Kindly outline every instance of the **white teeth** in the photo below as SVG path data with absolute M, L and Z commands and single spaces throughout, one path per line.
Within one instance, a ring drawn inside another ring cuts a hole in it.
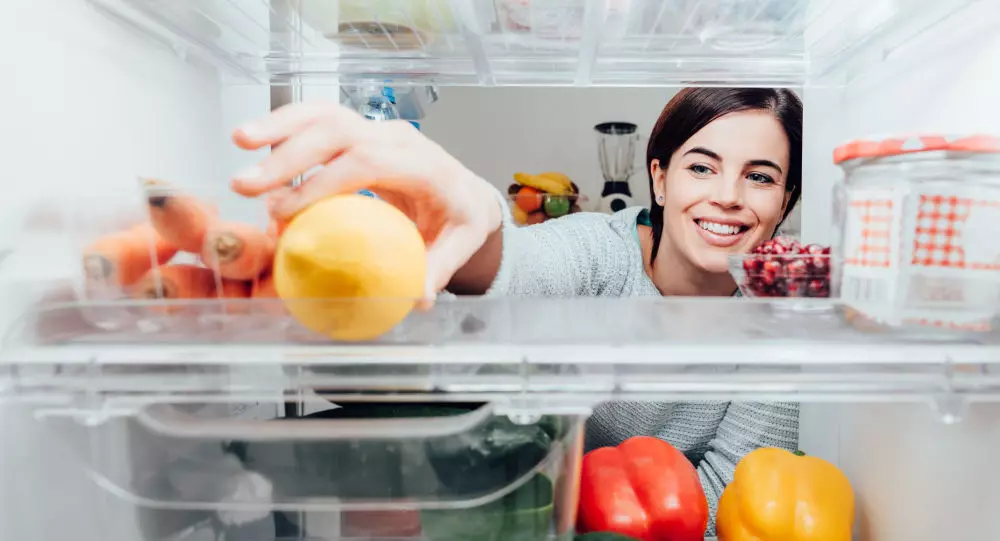
M 701 228 L 719 235 L 733 235 L 737 234 L 741 231 L 741 227 L 739 226 L 717 223 L 704 220 L 698 220 L 697 223 Z

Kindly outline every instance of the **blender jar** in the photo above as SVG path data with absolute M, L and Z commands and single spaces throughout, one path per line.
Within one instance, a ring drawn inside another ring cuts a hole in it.
M 846 173 L 836 189 L 836 219 L 834 295 L 840 297 L 843 317 L 851 324 L 867 329 L 893 329 L 914 330 L 923 335 L 953 336 L 957 334 L 990 332 L 996 329 L 1000 312 L 1000 138 L 988 136 L 949 137 L 932 135 L 854 141 L 836 149 L 834 160 Z

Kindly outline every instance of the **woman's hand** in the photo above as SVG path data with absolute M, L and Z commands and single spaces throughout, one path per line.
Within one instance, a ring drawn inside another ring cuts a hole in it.
M 270 193 L 269 209 L 276 218 L 287 219 L 317 200 L 336 194 L 352 193 L 367 187 L 408 215 L 416 224 L 428 247 L 428 298 L 434 297 L 502 225 L 501 208 L 490 185 L 470 171 L 440 147 L 404 121 L 372 122 L 350 109 L 332 103 L 305 103 L 286 106 L 262 119 L 244 126 L 234 132 L 233 141 L 243 149 L 253 150 L 272 145 L 272 152 L 262 163 L 236 175 L 231 183 L 234 191 L 248 197 Z M 291 180 L 317 167 L 321 167 L 297 188 L 290 187 Z

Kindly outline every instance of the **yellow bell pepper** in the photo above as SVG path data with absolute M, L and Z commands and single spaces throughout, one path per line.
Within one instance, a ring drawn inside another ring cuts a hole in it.
M 761 448 L 748 453 L 737 465 L 733 480 L 725 489 L 718 505 L 716 524 L 719 541 L 850 541 L 854 518 L 854 494 L 847 477 L 834 465 L 822 459 L 775 448 Z

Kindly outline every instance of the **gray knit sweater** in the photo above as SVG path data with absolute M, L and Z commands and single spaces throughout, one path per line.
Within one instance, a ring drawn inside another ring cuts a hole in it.
M 641 208 L 631 208 L 612 215 L 580 213 L 528 227 L 518 228 L 505 221 L 503 232 L 503 250 L 501 268 L 487 295 L 546 297 L 592 296 L 597 297 L 657 296 L 659 292 L 645 272 L 642 254 L 636 233 L 636 224 Z M 631 436 L 648 435 L 663 439 L 685 453 L 697 468 L 711 511 L 707 534 L 714 535 L 717 503 L 725 486 L 732 480 L 736 464 L 745 454 L 758 447 L 778 447 L 795 451 L 798 438 L 798 405 L 793 403 L 728 402 L 610 402 L 597 407 L 587 425 L 586 449 L 616 445 Z

